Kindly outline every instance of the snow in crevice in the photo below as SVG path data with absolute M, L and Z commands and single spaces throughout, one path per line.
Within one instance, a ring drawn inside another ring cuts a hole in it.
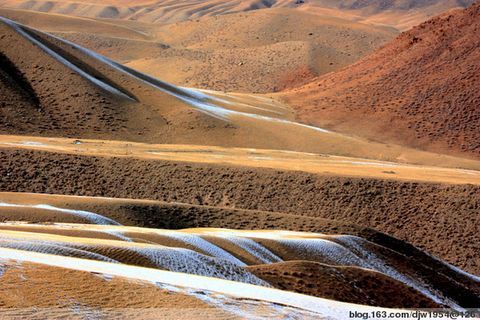
M 8 25 L 31 42 L 40 48 L 56 60 L 77 73 L 86 79 L 94 84 L 115 95 L 131 100 L 133 100 L 132 98 L 119 90 L 108 84 L 100 80 L 86 72 L 72 63 L 40 41 L 34 37 L 24 30 L 24 26 L 20 25 L 13 21 L 0 16 L 0 21 L 2 21 Z
M 282 239 L 278 240 L 278 243 L 287 248 L 289 248 L 298 255 L 297 259 L 303 259 L 307 260 L 320 261 L 328 264 L 346 266 L 368 267 L 364 260 L 359 257 L 348 249 L 341 245 L 332 241 L 323 239 L 313 238 L 310 239 Z
M 130 242 L 135 242 L 132 239 L 124 235 L 123 234 L 122 232 L 118 231 L 108 231 L 108 230 L 104 232 L 108 234 L 109 234 L 123 241 Z
M 37 240 L 32 240 L 13 238 L 2 236 L 0 236 L 0 247 L 35 252 L 62 256 L 66 256 L 89 259 L 108 262 L 117 263 L 118 261 L 97 253 L 67 245 L 60 242 L 46 241 L 35 239 Z
M 188 288 L 167 285 L 160 283 L 155 284 L 162 289 L 172 292 L 188 295 L 194 297 L 226 312 L 244 319 L 259 320 L 282 319 L 314 320 L 319 319 L 319 314 L 315 312 L 312 312 L 291 307 L 284 305 L 257 300 L 249 299 L 239 299 L 212 291 L 204 290 L 196 290 Z
M 476 282 L 480 283 L 480 277 L 465 271 L 453 265 L 449 264 L 449 263 L 438 258 L 432 255 L 427 252 L 423 252 L 431 258 L 441 263 L 451 270 L 460 274 Z
M 49 145 L 40 142 L 32 141 L 21 141 L 23 142 L 16 143 L 4 142 L 0 142 L 0 144 L 5 145 L 18 146 L 39 147 L 45 147 Z
M 250 104 L 240 102 L 236 102 L 216 97 L 214 91 L 210 91 L 214 95 L 208 95 L 204 93 L 208 91 L 198 89 L 183 87 L 178 87 L 182 90 L 188 92 L 190 96 L 194 97 L 198 100 L 205 101 L 213 101 L 229 105 L 242 106 L 246 108 L 258 110 L 276 114 L 281 115 L 285 114 L 282 112 L 262 107 L 250 105 Z M 233 96 L 228 96 L 231 98 L 236 98 Z
M 135 78 L 153 87 L 169 94 L 207 114 L 219 119 L 228 121 L 231 115 L 242 116 L 272 122 L 283 123 L 298 126 L 325 133 L 329 133 L 330 131 L 317 127 L 307 125 L 284 119 L 276 118 L 250 113 L 230 110 L 209 102 L 219 98 L 213 97 L 197 90 L 181 88 L 142 73 L 120 64 L 104 56 L 87 49 L 67 40 L 51 35 L 58 40 L 68 44 L 89 57 L 99 60 L 113 68 L 119 71 Z
M 188 249 L 164 247 L 165 248 L 131 248 L 131 250 L 147 258 L 158 268 L 172 271 L 211 277 L 265 286 L 270 286 L 269 284 L 255 276 L 243 268 L 227 260 L 211 257 Z
M 0 207 L 25 208 L 30 208 L 47 210 L 60 212 L 75 216 L 80 217 L 92 223 L 102 225 L 114 225 L 121 226 L 121 224 L 111 219 L 106 217 L 89 211 L 77 210 L 61 208 L 50 205 L 44 204 L 29 205 L 23 204 L 14 204 L 10 203 L 0 202 Z
M 398 167 L 398 164 L 394 163 L 383 162 L 363 161 L 343 160 L 335 160 L 332 162 L 339 163 L 343 163 L 357 165 L 365 165 L 383 167 Z
M 273 263 L 282 262 L 283 260 L 266 248 L 258 243 L 251 239 L 247 238 L 232 236 L 220 236 L 220 238 L 228 241 L 232 243 L 236 246 L 242 249 L 252 256 L 254 257 L 262 263 L 267 264 Z
M 217 278 L 265 286 L 270 286 L 268 283 L 260 279 L 245 269 L 227 260 L 212 257 L 188 249 L 167 247 L 159 245 L 150 245 L 126 244 L 114 243 L 108 244 L 108 241 L 99 241 L 98 244 L 78 242 L 71 242 L 67 239 L 56 240 L 57 236 L 47 236 L 47 239 L 38 237 L 46 237 L 40 233 L 37 238 L 35 234 L 24 235 L 20 234 L 10 235 L 0 233 L 0 248 L 8 248 L 62 256 L 66 256 L 111 262 L 121 262 L 129 256 L 129 252 L 145 258 L 152 267 L 175 272 L 180 272 Z M 114 252 L 120 249 L 122 253 L 113 255 L 114 259 L 109 257 L 111 255 L 104 252 Z
M 213 257 L 222 259 L 230 262 L 238 266 L 246 266 L 246 264 L 228 252 L 221 248 L 211 243 L 199 236 L 195 235 L 178 232 L 169 232 L 164 235 L 166 236 L 192 246 L 197 249 L 204 253 Z
M 347 248 L 351 248 L 362 257 L 364 261 L 368 264 L 368 268 L 375 270 L 403 283 L 406 285 L 415 289 L 431 299 L 435 302 L 446 305 L 457 310 L 462 309 L 455 302 L 447 298 L 432 288 L 426 283 L 417 277 L 410 276 L 399 271 L 387 263 L 382 259 L 364 247 L 369 242 L 362 238 L 354 236 L 339 236 L 335 239 Z

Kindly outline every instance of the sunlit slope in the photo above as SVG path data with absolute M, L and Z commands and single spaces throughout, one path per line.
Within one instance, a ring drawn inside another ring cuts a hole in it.
M 351 305 L 272 289 L 206 277 L 200 277 L 187 274 L 67 257 L 63 257 L 9 249 L 0 249 L 3 267 L 1 297 L 4 302 L 2 309 L 2 317 L 41 319 L 54 317 L 74 319 L 83 319 L 87 317 L 125 319 L 210 319 L 242 319 L 247 318 L 268 319 L 274 317 L 295 316 L 304 319 L 316 319 L 322 314 L 335 315 L 342 314 Z M 11 295 L 12 288 L 19 295 Z M 323 306 L 321 311 L 315 307 Z
M 399 162 L 390 162 L 356 157 L 334 156 L 342 153 L 342 148 L 328 150 L 329 145 L 321 146 L 330 152 L 321 154 L 280 150 L 245 148 L 229 148 L 208 146 L 136 143 L 123 141 L 30 137 L 26 136 L 0 135 L 0 148 L 45 151 L 56 153 L 75 154 L 106 157 L 136 158 L 150 160 L 161 160 L 213 164 L 219 164 L 288 170 L 344 176 L 367 177 L 400 180 L 414 180 L 428 182 L 459 183 L 480 184 L 480 163 L 476 161 L 399 148 L 391 148 L 385 147 L 376 152 L 390 152 L 379 155 L 385 158 L 395 160 Z M 360 140 L 351 139 L 331 133 L 334 139 L 339 138 L 351 143 L 353 147 L 361 147 L 355 150 L 359 156 L 363 150 L 365 155 L 376 159 L 377 153 L 367 153 L 368 144 Z M 376 144 L 370 143 L 372 147 Z
M 346 272 L 351 269 L 363 273 L 369 273 L 365 269 L 376 271 L 384 275 L 377 275 L 384 281 L 390 282 L 395 295 L 404 294 L 411 296 L 410 306 L 437 306 L 441 304 L 455 307 L 459 305 L 472 306 L 476 303 L 475 293 L 478 279 L 460 272 L 426 256 L 425 261 L 413 260 L 409 263 L 405 261 L 405 256 L 358 237 L 343 235 L 329 235 L 281 231 L 256 231 L 252 230 L 238 231 L 226 229 L 200 229 L 170 230 L 148 229 L 121 226 L 56 224 L 52 225 L 5 223 L 0 225 L 0 247 L 114 263 L 131 265 L 211 277 L 269 287 L 269 283 L 253 275 L 244 267 L 249 266 L 303 260 L 334 266 L 349 266 L 345 269 L 337 268 L 337 272 Z M 359 301 L 363 304 L 379 305 L 380 298 L 374 301 Z M 436 274 L 432 275 L 430 268 L 432 263 L 438 267 Z
M 265 286 L 271 286 L 324 297 L 333 297 L 326 286 L 324 290 L 316 289 L 319 283 L 329 279 L 331 287 L 343 287 L 346 293 L 342 301 L 393 307 L 436 306 L 431 303 L 470 306 L 476 302 L 470 292 L 475 292 L 479 279 L 442 262 L 404 242 L 356 225 L 329 220 L 278 213 L 164 203 L 154 201 L 9 193 L 1 193 L 0 198 L 0 216 L 2 221 L 12 221 L 0 223 L 0 247 L 132 265 L 214 277 Z M 358 291 L 342 282 L 342 278 L 330 277 L 330 273 L 340 273 L 358 282 L 359 290 L 370 291 L 369 298 L 361 301 Z M 370 281 L 379 281 L 392 289 L 394 298 L 387 303 L 380 293 L 370 287 Z M 313 287 L 299 283 L 295 286 L 286 286 L 298 272 L 308 274 L 317 269 L 317 276 L 308 280 Z M 253 226 L 271 229 L 311 230 L 317 232 L 304 232 L 264 230 L 248 230 L 248 221 L 253 221 Z M 214 228 L 196 228 L 201 225 L 246 228 L 242 230 Z M 173 229 L 138 228 L 146 223 L 151 227 L 166 225 Z M 420 292 L 429 299 L 422 298 L 409 287 Z M 278 273 L 278 268 L 284 268 L 286 273 Z M 271 222 L 262 226 L 262 220 Z
M 75 138 L 94 138 L 163 143 L 177 143 L 293 150 L 392 160 L 403 157 L 405 151 L 400 147 L 371 142 L 330 132 L 323 129 L 302 124 L 295 121 L 293 111 L 286 106 L 268 98 L 243 94 L 224 94 L 177 87 L 133 70 L 77 45 L 4 19 L 0 26 L 6 34 L 2 39 L 2 57 L 5 68 L 2 74 L 2 91 L 6 98 L 0 127 L 0 131 L 7 134 L 50 136 L 65 136 Z M 416 162 L 429 155 L 416 154 L 414 150 L 404 150 L 413 155 L 411 161 Z

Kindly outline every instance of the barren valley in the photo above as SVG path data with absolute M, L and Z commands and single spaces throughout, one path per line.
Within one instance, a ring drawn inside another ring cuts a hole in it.
M 473 1 L 347 1 L 220 1 L 133 1 L 129 0 L 23 1 L 0 0 L 0 280 L 0 318 L 13 319 L 346 319 L 352 311 L 394 314 L 420 309 L 457 310 L 480 308 L 480 120 L 479 113 L 480 63 L 480 4 Z

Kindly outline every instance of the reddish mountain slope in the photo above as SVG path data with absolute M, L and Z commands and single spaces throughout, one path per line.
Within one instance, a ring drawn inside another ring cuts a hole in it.
M 319 124 L 329 128 L 375 139 L 377 138 L 416 147 L 480 158 L 480 2 L 466 9 L 455 11 L 435 18 L 424 23 L 401 35 L 389 44 L 355 64 L 339 71 L 319 78 L 316 82 L 285 94 L 286 99 L 297 108 L 299 118 L 305 122 Z

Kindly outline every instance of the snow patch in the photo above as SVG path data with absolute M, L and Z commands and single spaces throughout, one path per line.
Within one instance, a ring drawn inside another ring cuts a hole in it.
M 171 238 L 185 243 L 190 245 L 203 252 L 213 257 L 223 259 L 238 266 L 246 266 L 246 264 L 238 259 L 234 256 L 221 248 L 196 235 L 189 234 L 178 232 L 168 232 L 164 235 Z
M 244 250 L 248 253 L 253 256 L 260 261 L 265 264 L 280 262 L 284 261 L 269 250 L 263 246 L 252 240 L 253 239 L 231 236 L 221 236 L 219 237 L 235 244 L 238 247 Z
M 119 71 L 135 78 L 153 87 L 169 94 L 211 116 L 228 122 L 230 116 L 235 115 L 249 117 L 271 122 L 275 122 L 298 126 L 325 133 L 329 133 L 330 131 L 320 128 L 299 123 L 283 119 L 269 117 L 256 114 L 230 110 L 217 105 L 205 102 L 208 100 L 214 101 L 216 98 L 213 97 L 194 89 L 187 89 L 175 86 L 122 65 L 99 54 L 78 45 L 67 40 L 51 35 L 51 36 L 72 46 L 83 53 L 91 57 L 101 61 Z
M 92 212 L 80 210 L 76 210 L 60 208 L 53 206 L 45 204 L 28 205 L 20 204 L 15 204 L 0 202 L 0 207 L 10 207 L 31 208 L 35 208 L 40 209 L 60 212 L 65 213 L 83 218 L 93 223 L 101 225 L 114 225 L 121 226 L 121 224 L 111 219 L 101 215 Z

